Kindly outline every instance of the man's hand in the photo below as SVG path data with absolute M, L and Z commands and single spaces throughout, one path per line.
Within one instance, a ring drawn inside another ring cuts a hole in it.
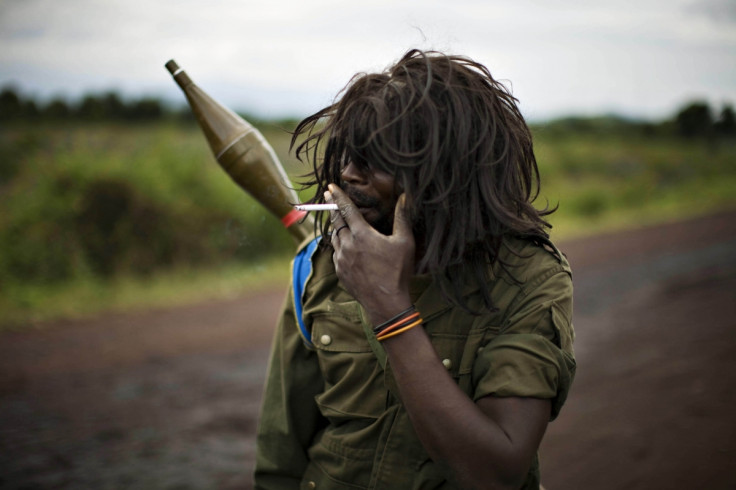
M 336 184 L 330 184 L 325 195 L 326 201 L 337 203 L 339 211 L 331 211 L 332 233 L 331 241 L 334 251 L 333 260 L 339 280 L 346 289 L 365 309 L 373 325 L 380 324 L 410 306 L 409 281 L 414 271 L 415 243 L 411 227 L 404 208 L 405 196 L 401 196 L 396 204 L 392 234 L 388 236 L 381 234 L 367 223 L 356 206 L 345 193 Z
M 450 474 L 464 488 L 517 488 L 522 484 L 546 428 L 551 408 L 551 400 L 530 398 L 499 398 L 489 395 L 475 402 L 462 391 L 441 362 L 424 328 L 414 328 L 383 342 L 401 398 L 418 437 L 433 460 L 450 469 Z M 388 237 L 373 229 L 363 218 L 359 210 L 346 194 L 334 184 L 330 184 L 325 200 L 338 204 L 340 210 L 331 212 L 333 231 L 331 240 L 335 251 L 333 259 L 338 277 L 343 285 L 365 308 L 373 325 L 380 324 L 410 306 L 409 280 L 414 270 L 414 238 L 404 210 L 404 195 L 399 199 L 395 210 L 393 232 Z

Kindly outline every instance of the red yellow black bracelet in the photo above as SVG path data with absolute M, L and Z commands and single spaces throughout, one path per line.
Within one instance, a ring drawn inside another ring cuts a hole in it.
M 376 336 L 377 340 L 381 341 L 400 334 L 421 324 L 422 320 L 414 305 L 413 305 L 392 318 L 375 327 L 373 330 Z

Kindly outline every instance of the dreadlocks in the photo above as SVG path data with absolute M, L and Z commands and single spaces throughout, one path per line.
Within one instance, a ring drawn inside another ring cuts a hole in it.
M 496 262 L 505 236 L 518 236 L 542 244 L 549 244 L 546 217 L 556 209 L 537 210 L 532 204 L 539 192 L 539 173 L 533 150 L 531 133 L 517 106 L 517 101 L 502 84 L 494 80 L 486 66 L 464 57 L 412 50 L 382 73 L 355 75 L 334 103 L 301 121 L 296 128 L 291 143 L 299 160 L 311 161 L 313 172 L 304 185 L 317 187 L 313 202 L 323 202 L 323 194 L 330 182 L 340 183 L 340 172 L 348 161 L 365 168 L 379 169 L 393 175 L 397 186 L 407 195 L 407 210 L 417 242 L 422 244 L 416 270 L 441 279 L 442 289 L 451 301 L 463 306 L 461 278 L 469 273 L 479 282 L 487 307 L 491 308 L 487 285 L 488 265 Z M 317 225 L 326 236 L 329 228 L 329 220 L 321 218 Z

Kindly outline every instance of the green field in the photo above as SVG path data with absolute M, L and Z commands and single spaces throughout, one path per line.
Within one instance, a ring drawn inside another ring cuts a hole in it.
M 553 204 L 559 204 L 559 211 L 552 216 L 553 239 L 569 238 L 696 216 L 736 205 L 736 146 L 731 142 L 717 145 L 703 141 L 685 141 L 666 138 L 656 139 L 618 135 L 602 135 L 548 134 L 541 128 L 535 136 L 535 149 L 540 168 L 542 184 L 542 195 Z
M 288 263 L 294 244 L 279 222 L 237 187 L 216 164 L 198 127 L 170 122 L 135 126 L 120 124 L 21 125 L 0 129 L 0 190 L 3 210 L 0 220 L 0 327 L 10 328 L 41 324 L 48 319 L 89 315 L 102 311 L 167 305 L 236 295 L 247 290 L 285 283 Z M 555 240 L 686 217 L 736 206 L 736 147 L 732 142 L 685 141 L 669 137 L 620 132 L 584 133 L 535 126 L 535 146 L 542 176 L 542 193 L 537 205 L 560 205 L 552 219 Z M 287 154 L 289 134 L 275 123 L 260 126 L 292 176 L 308 171 Z

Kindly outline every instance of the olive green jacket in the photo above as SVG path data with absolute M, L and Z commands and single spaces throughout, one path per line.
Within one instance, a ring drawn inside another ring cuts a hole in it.
M 430 459 L 417 437 L 398 395 L 398 391 L 383 349 L 375 339 L 361 306 L 338 283 L 330 254 L 318 249 L 312 257 L 313 269 L 303 295 L 303 319 L 311 335 L 311 345 L 300 335 L 295 316 L 294 298 L 289 294 L 275 335 L 257 435 L 255 482 L 257 489 L 420 489 L 455 488 L 449 475 Z M 551 420 L 556 417 L 565 400 L 574 376 L 571 273 L 567 260 L 522 240 L 508 240 L 499 257 L 507 264 L 505 272 L 498 263 L 492 268 L 491 298 L 498 311 L 474 315 L 445 301 L 438 286 L 425 277 L 414 277 L 411 288 L 412 296 L 439 358 L 467 395 L 475 401 L 487 395 L 546 398 L 552 401 Z M 477 287 L 468 286 L 464 297 L 476 312 L 483 307 Z M 523 488 L 539 488 L 539 467 L 536 457 Z

